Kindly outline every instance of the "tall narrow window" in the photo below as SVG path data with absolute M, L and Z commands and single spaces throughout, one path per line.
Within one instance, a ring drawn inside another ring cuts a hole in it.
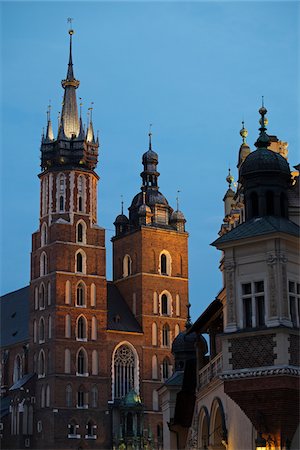
M 98 390 L 96 386 L 93 386 L 91 390 L 91 407 L 97 407 L 98 405 Z
M 176 316 L 180 316 L 180 298 L 179 294 L 176 294 Z
M 45 406 L 48 407 L 50 406 L 50 387 L 47 383 L 46 390 L 46 399 Z
M 72 407 L 72 387 L 69 383 L 66 387 L 66 406 L 68 407 Z
M 42 247 L 46 245 L 47 245 L 47 226 L 46 222 L 43 222 L 41 229 L 41 245 Z
M 79 272 L 83 272 L 83 260 L 82 255 L 79 251 L 79 253 L 77 253 L 76 262 L 76 271 Z
M 82 242 L 83 240 L 83 228 L 81 223 L 79 223 L 77 227 L 77 238 L 78 242 Z
M 135 357 L 132 349 L 127 345 L 121 345 L 116 351 L 114 357 L 114 394 L 115 398 L 123 398 L 131 389 L 135 388 Z
M 242 285 L 243 301 L 243 313 L 244 321 L 243 319 L 244 324 L 244 328 L 248 328 L 252 327 L 252 295 L 251 283 L 247 283 Z
M 242 284 L 242 292 L 243 314 L 243 324 L 244 328 L 261 327 L 265 325 L 265 311 L 264 288 L 264 281 L 260 281 L 250 283 L 252 282 Z
M 256 309 L 256 326 L 260 327 L 265 325 L 265 315 L 264 294 L 264 281 L 254 282 L 255 297 Z
M 289 281 L 288 283 L 289 299 L 290 317 L 293 327 L 299 327 L 300 323 L 300 317 L 299 319 L 300 311 L 300 283 L 297 283 L 293 281 Z
M 170 362 L 168 357 L 165 357 L 163 361 L 162 368 L 162 375 L 164 380 L 168 379 L 171 374 L 170 373 Z
M 16 383 L 22 376 L 22 364 L 20 355 L 16 355 L 14 362 L 14 363 L 13 382 Z
M 40 404 L 41 408 L 44 408 L 45 406 L 45 389 L 44 385 L 42 385 L 40 393 Z
M 86 244 L 86 223 L 82 220 L 81 220 L 77 223 L 76 230 L 76 239 L 78 243 L 81 243 Z
M 47 302 L 48 306 L 51 305 L 51 284 L 49 281 L 47 287 L 48 287 L 47 292 Z
M 153 295 L 153 312 L 154 314 L 158 314 L 158 296 L 157 292 L 154 292 Z
M 35 319 L 33 322 L 33 342 L 36 343 L 37 341 L 37 323 Z
M 162 345 L 165 347 L 169 347 L 170 345 L 170 329 L 168 324 L 166 324 L 163 326 L 162 333 Z
M 92 355 L 92 375 L 98 375 L 98 354 L 97 350 L 93 350 Z
M 39 307 L 39 290 L 37 286 L 36 286 L 34 290 L 34 308 L 36 311 Z
M 42 252 L 40 256 L 40 276 L 43 276 L 47 274 L 47 256 L 45 252 Z
M 168 298 L 166 294 L 163 294 L 161 298 L 161 306 L 162 314 L 164 315 L 168 315 Z
M 85 189 L 85 180 L 83 176 L 81 175 L 79 175 L 77 183 L 78 197 L 78 210 L 79 212 L 83 212 L 84 211 L 84 207 Z
M 91 334 L 91 338 L 92 340 L 96 340 L 97 338 L 97 319 L 94 315 L 92 318 Z
M 171 266 L 172 264 L 171 257 L 170 253 L 166 250 L 163 250 L 160 255 L 159 266 L 159 271 L 161 275 L 171 275 Z
M 91 306 L 94 307 L 96 306 L 96 285 L 93 283 L 92 283 L 90 288 L 91 296 Z
M 39 354 L 38 361 L 38 373 L 39 377 L 44 377 L 45 375 L 45 355 L 43 350 L 41 350 Z
M 132 271 L 132 261 L 129 255 L 125 255 L 123 259 L 123 277 L 126 277 L 131 275 Z
M 45 342 L 45 324 L 44 319 L 45 318 L 41 317 L 39 323 L 39 343 L 41 343 Z
M 152 360 L 152 379 L 157 379 L 158 377 L 158 363 L 157 356 L 155 355 L 153 355 Z
M 86 376 L 87 374 L 87 355 L 84 349 L 81 348 L 78 353 L 77 356 L 77 375 L 82 375 Z
M 77 332 L 76 337 L 77 335 L 77 340 L 86 340 L 87 338 L 87 321 L 85 317 L 84 316 L 80 316 L 77 321 Z
M 65 205 L 65 177 L 62 173 L 59 178 L 59 211 L 62 212 L 64 211 Z
M 39 288 L 39 308 L 41 309 L 45 309 L 45 287 L 43 283 L 42 282 Z
M 81 307 L 86 305 L 85 298 L 85 285 L 81 282 L 80 282 L 77 287 L 76 292 L 76 306 L 81 306 Z
M 85 404 L 84 400 L 85 394 L 84 389 L 81 385 L 77 393 L 77 407 L 80 408 L 84 408 Z
M 163 274 L 167 274 L 167 259 L 165 254 L 162 254 L 161 257 L 161 273 Z

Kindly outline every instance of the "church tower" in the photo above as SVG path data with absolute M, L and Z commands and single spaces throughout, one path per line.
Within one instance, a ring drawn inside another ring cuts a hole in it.
M 59 447 L 65 439 L 94 440 L 106 434 L 107 425 L 105 415 L 101 416 L 99 409 L 102 403 L 102 411 L 107 406 L 108 386 L 105 335 L 107 324 L 107 313 L 105 251 L 105 231 L 97 225 L 97 184 L 100 177 L 94 172 L 97 164 L 99 141 L 95 139 L 91 112 L 87 129 L 83 128 L 81 113 L 78 117 L 76 94 L 79 82 L 74 75 L 72 57 L 72 44 L 73 32 L 71 28 L 69 58 L 67 76 L 61 83 L 64 90 L 64 96 L 61 117 L 57 137 L 54 136 L 50 115 L 48 110 L 47 130 L 41 141 L 40 208 L 39 229 L 32 236 L 30 299 L 30 373 L 37 373 L 36 396 L 36 418 L 38 426 L 34 445 L 38 448 L 45 448 L 45 442 L 52 448 Z M 79 430 L 79 425 L 83 420 L 85 431 Z M 99 387 L 99 377 L 101 377 L 101 393 Z
M 149 133 L 149 149 L 142 155 L 143 170 L 141 174 L 142 182 L 141 190 L 133 199 L 129 208 L 129 218 L 122 212 L 115 220 L 116 235 L 112 238 L 113 246 L 113 281 L 140 325 L 143 332 L 143 356 L 140 371 L 143 384 L 141 395 L 147 410 L 153 409 L 158 411 L 158 399 L 157 390 L 163 381 L 173 374 L 173 364 L 171 350 L 172 341 L 185 327 L 187 319 L 188 305 L 188 234 L 185 230 L 185 218 L 179 210 L 174 211 L 163 194 L 159 190 L 158 184 L 159 172 L 157 171 L 158 155 L 152 148 L 151 133 Z

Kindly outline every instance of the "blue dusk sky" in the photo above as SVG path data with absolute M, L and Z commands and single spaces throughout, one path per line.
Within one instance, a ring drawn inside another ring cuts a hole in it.
M 217 237 L 224 216 L 223 197 L 227 187 L 226 178 L 229 166 L 237 180 L 236 164 L 241 138 L 239 134 L 242 119 L 249 132 L 248 141 L 252 151 L 258 134 L 259 109 L 263 94 L 268 112 L 268 132 L 289 143 L 289 162 L 291 167 L 299 162 L 299 2 L 271 1 L 116 2 L 25 2 L 1 1 L 1 295 L 26 286 L 30 279 L 31 234 L 39 227 L 39 197 L 40 141 L 42 129 L 46 124 L 46 110 L 51 98 L 53 124 L 56 132 L 63 91 L 60 82 L 66 76 L 69 46 L 67 18 L 73 17 L 73 57 L 75 77 L 81 81 L 77 93 L 83 100 L 83 118 L 92 102 L 94 128 L 99 131 L 101 146 L 97 172 L 100 176 L 98 192 L 98 224 L 106 228 L 107 246 L 107 277 L 111 280 L 111 238 L 114 233 L 113 221 L 120 211 L 121 195 L 123 195 L 125 212 L 141 186 L 142 154 L 147 150 L 149 123 L 153 124 L 153 148 L 159 155 L 160 189 L 174 209 L 179 189 L 179 205 L 187 220 L 186 228 L 189 233 L 189 262 L 191 314 L 194 321 L 214 298 L 223 286 L 219 269 L 220 252 L 210 245 Z

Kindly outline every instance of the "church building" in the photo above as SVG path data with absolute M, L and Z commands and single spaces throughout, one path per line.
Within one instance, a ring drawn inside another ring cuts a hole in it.
M 151 134 L 149 132 L 149 148 L 142 156 L 142 186 L 129 207 L 129 215 L 121 214 L 115 218 L 115 234 L 112 239 L 113 253 L 113 281 L 106 280 L 105 230 L 98 224 L 97 209 L 97 185 L 100 178 L 97 172 L 99 140 L 94 134 L 92 116 L 85 128 L 77 102 L 76 91 L 81 83 L 75 78 L 73 64 L 73 30 L 69 30 L 70 48 L 66 78 L 61 82 L 64 94 L 59 130 L 54 134 L 49 110 L 46 131 L 41 141 L 40 212 L 38 229 L 32 235 L 31 270 L 30 285 L 1 297 L 1 448 L 96 449 L 163 449 L 163 419 L 158 400 L 158 388 L 173 374 L 172 340 L 185 329 L 188 316 L 188 239 L 183 212 L 173 209 L 159 189 L 158 154 L 152 149 Z

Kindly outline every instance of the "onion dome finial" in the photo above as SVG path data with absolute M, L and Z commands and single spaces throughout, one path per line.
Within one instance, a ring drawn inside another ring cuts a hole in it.
M 240 130 L 240 134 L 242 138 L 243 142 L 243 144 L 246 143 L 246 139 L 248 135 L 248 131 L 244 126 L 244 121 L 242 121 L 242 129 Z
M 185 327 L 187 331 L 190 327 L 191 329 L 192 324 L 191 320 L 190 311 L 191 304 L 189 303 L 185 306 L 187 306 L 187 318 L 185 326 Z
M 270 139 L 267 133 L 266 132 L 266 125 L 268 124 L 268 120 L 265 116 L 267 112 L 267 110 L 264 105 L 264 98 L 262 95 L 262 105 L 260 109 L 259 108 L 259 113 L 261 117 L 259 121 L 260 125 L 259 131 L 260 129 L 260 133 L 255 145 L 258 148 L 267 148 L 270 144 Z
M 149 149 L 151 152 L 152 148 L 152 131 L 151 133 L 152 124 L 150 124 L 149 127 L 149 134 L 148 132 L 149 140 Z
M 228 174 L 226 178 L 226 180 L 228 183 L 228 187 L 231 188 L 231 186 L 234 180 L 234 178 L 231 174 L 231 172 L 230 167 L 228 173 Z

